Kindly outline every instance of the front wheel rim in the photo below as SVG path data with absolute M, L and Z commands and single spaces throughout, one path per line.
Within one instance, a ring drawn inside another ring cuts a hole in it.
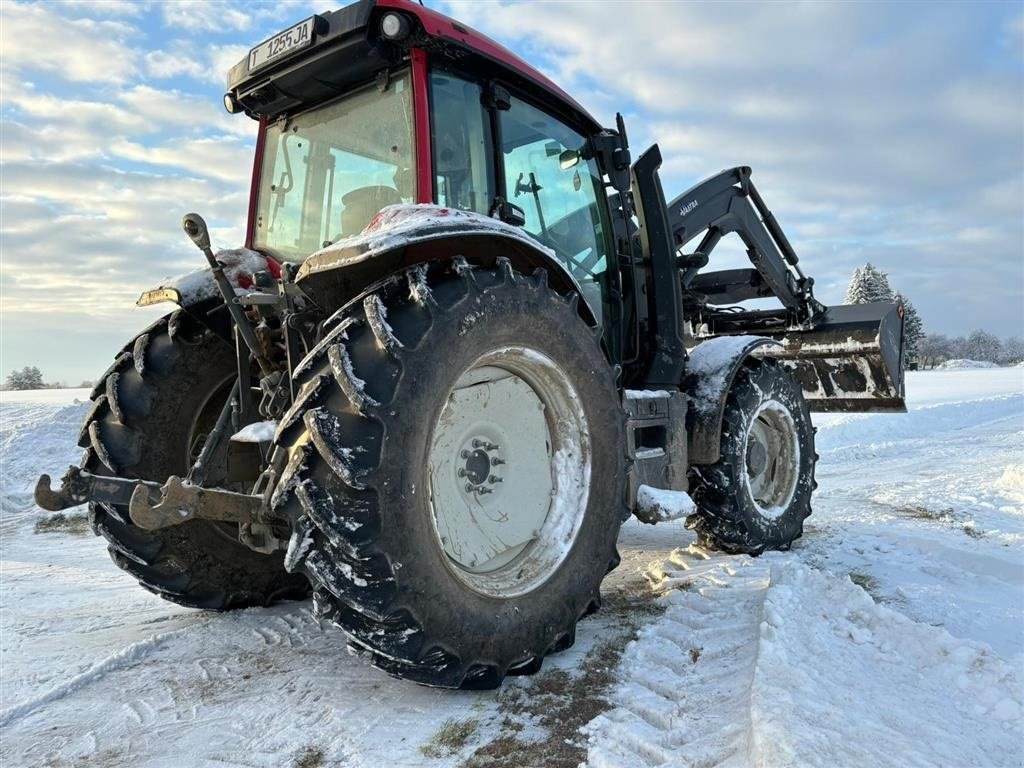
M 450 569 L 458 579 L 477 592 L 506 599 L 530 592 L 546 582 L 561 566 L 578 536 L 588 503 L 592 458 L 589 432 L 582 402 L 566 374 L 552 359 L 537 350 L 512 345 L 483 354 L 459 376 L 446 399 L 431 436 L 429 460 L 430 502 L 433 530 Z
M 790 505 L 795 494 L 799 478 L 800 450 L 798 435 L 794 418 L 787 407 L 775 400 L 768 400 L 762 403 L 749 422 L 744 448 L 744 478 L 750 499 L 760 514 L 769 519 L 775 519 L 782 515 Z

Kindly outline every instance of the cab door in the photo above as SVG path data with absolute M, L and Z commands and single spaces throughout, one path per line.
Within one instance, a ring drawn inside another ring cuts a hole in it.
M 610 295 L 613 252 L 607 197 L 596 159 L 587 159 L 587 138 L 560 120 L 513 95 L 509 109 L 497 112 L 499 151 L 505 199 L 522 209 L 526 219 L 523 229 L 554 251 L 580 284 L 585 298 L 606 329 L 612 324 Z
M 500 106 L 494 106 L 493 86 L 457 72 L 438 68 L 430 72 L 430 105 L 435 203 L 492 216 L 498 200 L 506 200 L 524 211 L 523 229 L 552 250 L 581 285 L 583 296 L 602 325 L 610 353 L 617 359 L 619 335 L 608 331 L 616 326 L 617 305 L 611 300 L 615 263 L 606 193 L 597 161 L 588 157 L 586 137 L 562 121 L 501 88 Z

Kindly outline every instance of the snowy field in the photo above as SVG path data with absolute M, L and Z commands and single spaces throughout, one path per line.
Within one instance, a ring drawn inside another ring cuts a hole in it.
M 606 581 L 605 610 L 580 624 L 575 647 L 548 660 L 539 676 L 510 679 L 499 692 L 469 693 L 430 690 L 390 679 L 347 654 L 341 634 L 313 620 L 305 603 L 221 615 L 178 608 L 142 590 L 114 566 L 78 511 L 56 520 L 33 505 L 30 491 L 39 470 L 58 476 L 80 455 L 73 443 L 86 407 L 84 390 L 0 394 L 3 476 L 0 557 L 0 765 L 7 766 L 266 766 L 275 768 L 331 766 L 702 766 L 1021 766 L 1024 754 L 1024 368 L 910 373 L 907 415 L 835 416 L 818 419 L 819 486 L 804 538 L 792 550 L 755 559 L 704 553 L 679 522 L 652 527 L 630 521 L 621 532 L 622 566 Z

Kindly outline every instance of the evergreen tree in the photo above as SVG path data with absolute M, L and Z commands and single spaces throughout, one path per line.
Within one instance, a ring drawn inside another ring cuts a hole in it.
M 863 300 L 866 293 L 864 289 L 863 272 L 862 268 L 858 267 L 854 271 L 849 282 L 847 292 L 844 300 L 844 304 L 854 304 L 867 303 Z
M 904 309 L 904 358 L 907 363 L 913 363 L 918 361 L 920 343 L 924 335 L 922 320 L 910 300 L 897 291 L 892 298 L 903 305 Z
M 20 371 L 13 371 L 6 377 L 5 388 L 15 390 L 32 390 L 45 388 L 41 372 L 36 366 L 27 366 Z
M 850 280 L 844 304 L 859 304 L 893 301 L 893 292 L 889 284 L 887 275 L 869 262 L 856 270 Z

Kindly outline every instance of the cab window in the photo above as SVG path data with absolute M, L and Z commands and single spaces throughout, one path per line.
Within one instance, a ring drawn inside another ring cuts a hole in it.
M 499 113 L 502 161 L 504 166 L 505 198 L 524 210 L 526 222 L 523 228 L 553 250 L 581 284 L 585 297 L 597 316 L 607 322 L 610 312 L 608 271 L 611 252 L 609 246 L 610 227 L 604 188 L 596 161 L 585 159 L 586 138 L 548 114 L 518 99 L 513 99 L 511 109 Z
M 443 71 L 434 71 L 430 77 L 433 154 L 433 163 L 436 191 L 436 201 L 440 205 L 487 215 L 494 197 L 493 154 L 489 117 L 482 104 L 480 85 Z

